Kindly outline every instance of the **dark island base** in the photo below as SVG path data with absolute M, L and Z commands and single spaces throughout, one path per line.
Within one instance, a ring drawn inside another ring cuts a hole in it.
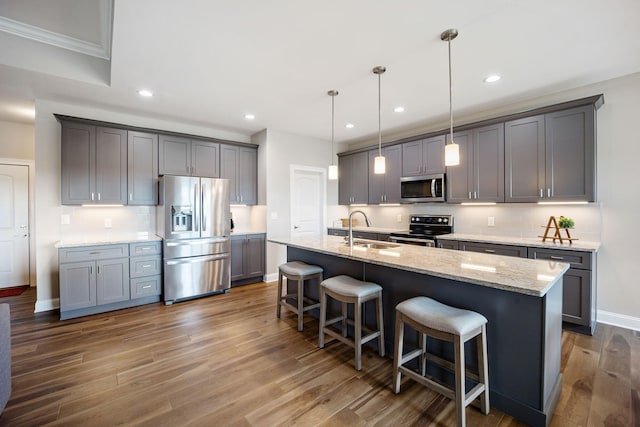
M 288 246 L 286 258 L 290 261 L 298 260 L 323 267 L 325 278 L 343 274 L 349 275 L 357 279 L 375 282 L 383 287 L 383 304 L 386 354 L 393 356 L 395 306 L 401 301 L 420 295 L 429 296 L 443 303 L 481 313 L 488 319 L 487 329 L 490 397 L 492 406 L 532 426 L 545 426 L 549 424 L 561 391 L 561 373 L 562 284 L 555 285 L 541 298 L 437 277 L 348 259 Z M 430 351 L 439 352 L 441 356 L 452 360 L 452 347 L 436 341 L 429 341 Z M 475 369 L 477 365 L 474 341 L 469 341 L 466 350 L 468 368 Z M 453 384 L 452 373 L 434 367 L 428 372 L 441 380 Z M 367 306 L 365 322 L 374 326 L 374 309 Z M 308 286 L 308 296 L 317 299 L 317 287 Z M 412 337 L 417 343 L 417 335 L 414 331 Z M 336 303 L 333 308 L 337 312 L 339 308 Z

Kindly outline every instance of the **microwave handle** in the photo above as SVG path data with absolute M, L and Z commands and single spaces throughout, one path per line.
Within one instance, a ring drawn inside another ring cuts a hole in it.
M 432 179 L 431 182 L 431 195 L 432 197 L 436 197 L 436 179 Z

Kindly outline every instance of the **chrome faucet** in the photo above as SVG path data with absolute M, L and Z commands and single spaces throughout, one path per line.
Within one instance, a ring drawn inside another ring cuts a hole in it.
M 371 227 L 370 221 L 368 219 L 365 212 L 361 210 L 354 210 L 349 214 L 348 221 L 349 229 L 348 231 L 349 245 L 352 250 L 353 246 L 353 235 L 352 216 L 356 213 L 360 213 L 364 216 L 367 227 Z

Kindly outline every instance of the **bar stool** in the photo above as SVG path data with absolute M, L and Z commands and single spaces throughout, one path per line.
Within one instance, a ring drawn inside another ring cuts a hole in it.
M 401 375 L 404 374 L 421 384 L 454 400 L 456 405 L 457 426 L 465 426 L 466 422 L 465 408 L 479 396 L 481 412 L 486 415 L 490 411 L 489 394 L 486 332 L 487 319 L 479 313 L 451 307 L 429 298 L 421 296 L 400 302 L 396 307 L 394 362 L 393 381 L 395 394 L 400 392 Z M 455 372 L 455 388 L 451 389 L 425 376 L 426 372 L 426 358 Z M 455 360 L 453 364 L 448 361 L 427 352 L 426 335 L 454 343 Z M 466 371 L 465 362 L 464 343 L 477 336 L 478 368 L 478 375 Z M 403 355 L 403 339 L 405 322 L 419 333 L 419 348 Z M 420 374 L 402 365 L 419 356 Z M 479 383 L 466 393 L 465 375 L 474 379 Z
M 277 307 L 277 317 L 281 319 L 281 308 L 284 307 L 298 315 L 298 331 L 303 331 L 303 314 L 307 311 L 319 307 L 320 303 L 304 296 L 304 282 L 313 279 L 318 279 L 318 283 L 322 282 L 323 270 L 321 267 L 304 263 L 299 261 L 290 261 L 279 266 L 278 292 Z M 288 280 L 297 281 L 297 294 L 290 294 L 286 290 L 284 295 L 282 295 L 283 279 L 283 275 Z M 296 300 L 295 306 L 287 301 L 287 298 Z M 309 303 L 306 305 L 302 304 L 305 302 Z
M 324 334 L 329 335 L 350 346 L 355 349 L 355 370 L 361 370 L 362 345 L 378 337 L 378 348 L 380 356 L 385 356 L 382 305 L 382 287 L 376 283 L 360 281 L 345 275 L 341 275 L 324 280 L 320 287 L 320 314 L 319 337 L 319 347 L 324 348 Z M 362 325 L 363 303 L 376 299 L 376 311 L 377 331 L 373 331 Z M 326 319 L 327 311 L 327 296 L 341 302 L 341 315 L 331 319 Z M 349 319 L 347 315 L 347 307 L 349 303 L 354 304 L 354 320 Z M 347 324 L 354 325 L 354 340 L 347 338 Z M 340 333 L 329 326 L 341 321 L 341 329 Z M 362 336 L 363 328 L 368 335 Z

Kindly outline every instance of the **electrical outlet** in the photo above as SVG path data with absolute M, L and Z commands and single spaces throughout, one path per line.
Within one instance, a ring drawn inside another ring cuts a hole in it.
M 489 216 L 488 219 L 487 223 L 489 227 L 494 227 L 495 225 L 495 218 L 493 216 Z
M 402 214 L 398 214 L 396 218 L 397 222 L 402 222 Z
M 107 228 L 112 228 L 112 220 L 110 218 L 106 218 L 104 221 L 104 227 Z

